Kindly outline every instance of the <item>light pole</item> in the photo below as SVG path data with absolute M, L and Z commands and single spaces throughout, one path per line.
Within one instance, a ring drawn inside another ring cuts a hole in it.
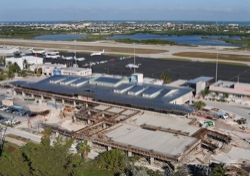
M 216 57 L 216 75 L 215 82 L 217 82 L 217 78 L 218 66 L 218 47 L 216 47 L 217 52 Z
M 134 74 L 135 72 L 135 42 L 134 44 Z

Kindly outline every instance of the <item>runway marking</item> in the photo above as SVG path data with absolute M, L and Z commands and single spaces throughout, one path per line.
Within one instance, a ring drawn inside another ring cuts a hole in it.
M 232 77 L 233 78 L 228 79 L 229 81 L 233 79 L 234 78 L 236 78 L 243 74 L 248 72 L 250 69 L 249 67 L 248 69 L 237 75 Z

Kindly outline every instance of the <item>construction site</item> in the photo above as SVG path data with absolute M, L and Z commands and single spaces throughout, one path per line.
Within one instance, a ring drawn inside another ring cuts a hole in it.
M 246 173 L 242 167 L 242 163 L 247 168 L 250 156 L 250 144 L 235 133 L 232 133 L 213 124 L 221 122 L 216 117 L 204 111 L 192 111 L 188 106 L 178 105 L 169 105 L 165 107 L 155 108 L 156 104 L 150 103 L 150 101 L 154 102 L 158 99 L 147 98 L 143 99 L 149 104 L 153 106 L 150 108 L 146 107 L 142 108 L 143 104 L 138 108 L 133 104 L 133 100 L 139 99 L 141 94 L 136 95 L 132 95 L 131 104 L 125 103 L 121 103 L 128 95 L 116 100 L 109 102 L 107 96 L 123 96 L 120 94 L 113 93 L 106 91 L 110 88 L 97 85 L 96 82 L 92 85 L 88 84 L 86 79 L 71 80 L 71 85 L 78 83 L 82 84 L 81 91 L 77 88 L 69 90 L 68 85 L 62 86 L 60 84 L 65 78 L 56 79 L 52 77 L 50 79 L 39 83 L 22 83 L 18 82 L 14 83 L 13 92 L 16 97 L 24 98 L 25 97 L 34 98 L 39 107 L 51 105 L 53 109 L 49 115 L 43 115 L 40 119 L 36 118 L 29 121 L 33 128 L 51 128 L 55 136 L 74 137 L 78 142 L 87 140 L 91 147 L 91 150 L 100 154 L 104 152 L 115 148 L 123 150 L 129 156 L 140 156 L 140 165 L 150 165 L 154 167 L 172 172 L 176 170 L 178 166 L 187 165 L 198 165 L 207 166 L 212 162 L 220 163 L 224 162 L 234 169 L 238 173 Z M 205 121 L 206 126 L 200 124 L 201 118 L 204 114 L 210 118 Z M 101 99 L 102 92 L 98 89 L 106 90 L 105 97 Z M 133 85 L 126 85 L 126 91 L 132 90 Z M 112 90 L 118 90 L 117 86 Z M 57 81 L 56 84 L 50 80 Z M 119 80 L 115 83 L 119 84 Z M 176 110 L 170 109 L 174 107 Z M 170 93 L 167 93 L 164 97 Z M 51 113 L 54 113 L 52 117 Z
M 42 128 L 51 128 L 56 135 L 61 135 L 67 137 L 75 137 L 77 141 L 87 140 L 91 146 L 92 150 L 98 153 L 102 153 L 109 150 L 116 148 L 123 150 L 129 156 L 140 156 L 140 164 L 145 165 L 151 165 L 158 168 L 163 168 L 173 172 L 179 165 L 188 164 L 200 164 L 205 166 L 209 165 L 211 155 L 215 156 L 221 153 L 227 153 L 236 145 L 231 136 L 213 129 L 199 127 L 194 123 L 198 120 L 192 116 L 189 117 L 171 114 L 166 114 L 141 110 L 108 104 L 88 102 L 84 102 L 83 106 L 80 110 L 76 110 L 69 112 L 67 107 L 61 114 L 61 119 L 51 124 L 49 120 L 42 124 Z M 67 125 L 63 122 L 68 121 Z

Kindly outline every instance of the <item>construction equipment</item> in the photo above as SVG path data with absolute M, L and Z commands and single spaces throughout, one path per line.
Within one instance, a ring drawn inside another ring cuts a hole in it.
M 247 119 L 243 118 L 240 119 L 238 119 L 234 121 L 241 125 L 242 124 L 246 124 L 247 123 Z

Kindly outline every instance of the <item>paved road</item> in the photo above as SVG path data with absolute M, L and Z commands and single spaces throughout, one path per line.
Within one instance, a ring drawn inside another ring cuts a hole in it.
M 209 107 L 214 107 L 218 108 L 223 111 L 230 113 L 232 113 L 236 115 L 236 118 L 246 118 L 248 122 L 247 126 L 248 126 L 249 130 L 250 128 L 250 106 L 248 106 L 232 103 L 227 104 L 225 103 L 221 103 L 217 102 L 209 101 L 204 100 L 204 101 L 207 105 Z
M 41 136 L 36 135 L 23 131 L 22 131 L 18 129 L 8 127 L 6 133 L 7 134 L 12 134 L 26 138 L 32 140 L 32 141 L 40 143 L 41 139 Z

